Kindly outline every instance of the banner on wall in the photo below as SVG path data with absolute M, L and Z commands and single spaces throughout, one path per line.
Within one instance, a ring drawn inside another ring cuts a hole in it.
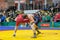
M 38 12 L 40 10 L 24 10 L 24 13 L 27 14 L 29 13 L 30 14 Z
M 40 26 L 45 27 L 49 27 L 51 25 L 47 23 L 42 23 L 44 24 L 40 24 Z
M 18 1 L 20 0 L 15 0 L 15 3 L 19 3 L 18 2 L 22 3 L 26 3 L 26 0 L 22 0 Z

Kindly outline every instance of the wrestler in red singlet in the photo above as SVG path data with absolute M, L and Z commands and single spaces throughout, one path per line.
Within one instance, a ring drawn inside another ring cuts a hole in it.
M 16 18 L 16 26 L 17 26 L 21 23 L 23 22 L 23 14 L 19 14 Z
M 17 26 L 21 23 L 28 23 L 29 21 L 29 19 L 27 18 L 23 19 L 25 18 L 23 18 L 24 14 L 20 14 L 16 17 L 15 21 L 16 19 L 16 26 Z

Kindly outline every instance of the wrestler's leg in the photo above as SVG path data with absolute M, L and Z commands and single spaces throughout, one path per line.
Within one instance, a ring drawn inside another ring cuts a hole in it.
M 15 27 L 13 36 L 15 37 L 16 35 L 17 30 L 20 23 L 21 22 L 16 22 L 16 26 Z
M 37 25 L 36 24 L 34 25 L 36 32 L 37 30 L 37 35 L 41 33 L 39 30 Z
M 35 25 L 34 22 L 31 26 L 32 30 L 33 30 L 33 34 L 34 34 L 33 38 L 36 38 L 36 31 L 34 25 Z

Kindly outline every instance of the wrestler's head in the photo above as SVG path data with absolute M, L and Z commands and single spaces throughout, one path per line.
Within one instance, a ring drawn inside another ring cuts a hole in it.
M 27 18 L 28 17 L 27 14 L 24 14 L 23 18 Z

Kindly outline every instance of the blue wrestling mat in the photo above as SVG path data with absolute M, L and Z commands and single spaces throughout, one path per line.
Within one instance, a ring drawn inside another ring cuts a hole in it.
M 38 25 L 39 29 L 41 29 L 46 30 L 44 29 L 51 30 L 60 30 L 60 22 L 56 23 L 57 22 L 51 22 L 49 23 L 45 24 L 47 23 L 39 23 Z M 15 24 L 15 22 L 3 22 L 2 24 L 1 22 L 0 29 L 1 30 L 14 30 Z M 19 29 L 23 29 L 21 30 L 26 29 L 31 29 L 31 26 L 30 28 L 28 24 L 26 27 L 24 27 L 20 25 L 18 28 Z M 42 24 L 46 25 L 49 24 L 48 27 L 43 27 L 43 25 Z
M 14 26 L 0 26 L 0 30 L 14 30 Z M 47 30 L 60 30 L 60 28 L 52 28 L 46 27 L 42 27 L 38 29 Z M 28 30 L 32 28 L 30 27 L 18 27 L 18 29 L 22 30 L 26 30 L 24 29 Z

